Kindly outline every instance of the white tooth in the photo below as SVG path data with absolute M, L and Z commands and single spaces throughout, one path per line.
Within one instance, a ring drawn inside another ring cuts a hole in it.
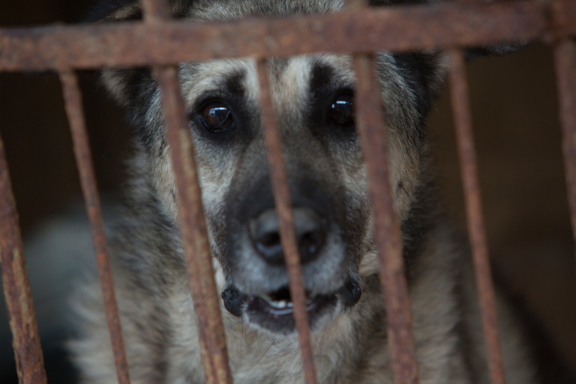
M 270 296 L 266 295 L 262 295 L 264 296 L 259 296 L 264 300 L 271 306 L 278 309 L 293 308 L 293 303 L 282 300 L 278 301 L 273 300 Z
M 286 306 L 286 302 L 284 301 L 269 301 L 269 304 L 275 308 L 280 309 L 284 309 Z

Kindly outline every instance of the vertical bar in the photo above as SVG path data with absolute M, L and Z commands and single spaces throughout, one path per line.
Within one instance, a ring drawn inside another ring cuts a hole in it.
M 70 126 L 73 142 L 75 156 L 79 172 L 82 189 L 90 222 L 92 238 L 95 251 L 107 320 L 113 352 L 116 371 L 119 384 L 130 384 L 128 367 L 115 293 L 113 284 L 113 280 L 104 228 L 100 201 L 92 162 L 92 158 L 82 105 L 82 98 L 76 74 L 71 71 L 64 71 L 59 74 L 62 85 L 66 111 Z
M 374 55 L 355 55 L 354 60 L 354 68 L 357 78 L 355 104 L 357 114 L 356 122 L 367 163 L 369 182 L 369 194 L 374 216 L 375 238 L 380 258 L 380 281 L 386 308 L 388 323 L 388 337 L 391 350 L 395 384 L 418 384 L 419 380 L 414 341 L 411 326 L 412 322 L 408 292 L 402 256 L 402 239 L 399 226 L 395 216 L 388 164 L 389 160 L 385 127 L 380 113 L 373 113 L 382 109 Z
M 468 95 L 468 86 L 466 78 L 464 56 L 461 50 L 453 49 L 449 52 L 451 62 L 450 77 L 451 99 L 456 129 L 466 207 L 469 236 L 480 305 L 482 321 L 487 353 L 489 371 L 492 384 L 505 384 L 505 379 L 499 342 L 493 285 L 491 277 L 490 263 L 483 221 L 480 190 L 478 178 L 476 154 L 474 145 Z
M 160 22 L 171 18 L 169 0 L 141 0 L 142 7 L 145 11 L 144 16 L 146 22 Z
M 21 238 L 18 216 L 13 195 L 3 142 L 0 136 L 0 262 L 2 269 L 2 277 L 5 300 L 7 304 L 18 376 L 20 384 L 47 384 L 43 356 L 29 281 Z
M 403 262 L 402 237 L 393 206 L 392 189 L 390 185 L 388 162 L 387 132 L 381 115 L 373 112 L 382 109 L 380 94 L 374 55 L 360 54 L 354 56 L 354 68 L 357 79 L 355 99 L 356 117 L 356 126 L 359 133 L 367 164 L 369 180 L 369 194 L 374 216 L 374 236 L 377 244 L 380 260 L 380 282 L 388 319 L 388 327 L 387 331 L 392 359 L 395 384 L 419 384 L 418 366 L 412 328 L 412 322 L 408 292 Z M 346 0 L 345 5 L 349 11 L 361 10 L 369 6 L 368 0 Z
M 163 68 L 154 68 L 154 74 L 160 88 L 166 128 L 178 194 L 178 216 L 186 264 L 189 283 L 198 317 L 202 360 L 207 383 L 232 383 L 232 376 L 229 365 L 226 341 L 219 303 L 208 239 L 198 177 L 196 169 L 193 144 L 179 83 L 177 67 L 170 66 Z
M 153 68 L 153 73 L 160 89 L 167 137 L 170 148 L 177 191 L 179 225 L 187 269 L 188 281 L 199 323 L 201 356 L 206 380 L 207 383 L 232 384 L 233 379 L 229 364 L 225 333 L 223 326 L 208 237 L 194 153 L 194 147 L 188 122 L 185 103 L 181 92 L 178 75 L 178 70 L 176 66 Z M 146 23 L 159 23 L 171 17 L 169 2 L 165 0 L 142 0 Z
M 367 8 L 369 4 L 367 0 L 345 0 L 345 10 L 350 11 L 358 11 Z
M 576 243 L 576 41 L 572 39 L 566 39 L 557 43 L 554 49 L 559 107 L 559 112 L 562 129 L 562 148 L 563 152 L 571 217 L 572 228 L 574 240 Z
M 266 61 L 263 59 L 258 61 L 257 68 L 260 90 L 260 99 L 262 111 L 262 121 L 266 146 L 272 186 L 279 221 L 281 242 L 285 258 L 286 265 L 289 277 L 289 286 L 291 298 L 293 303 L 294 317 L 298 334 L 305 380 L 305 384 L 313 384 L 317 382 L 316 372 L 310 338 L 309 323 L 306 307 L 306 299 L 298 249 L 295 234 L 291 198 L 283 160 L 281 140 L 277 128 L 277 120 L 273 106 L 270 90 Z

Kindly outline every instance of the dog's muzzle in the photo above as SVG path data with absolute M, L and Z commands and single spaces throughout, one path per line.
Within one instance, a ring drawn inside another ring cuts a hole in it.
M 226 309 L 235 316 L 242 316 L 246 321 L 276 333 L 287 334 L 295 330 L 288 274 L 285 265 L 285 253 L 281 242 L 279 216 L 274 206 L 274 200 L 268 179 L 253 184 L 233 197 L 229 213 L 227 255 L 227 288 L 221 293 Z M 343 226 L 346 222 L 346 216 L 342 211 L 342 205 L 335 191 L 309 178 L 291 183 L 292 208 L 294 229 L 303 275 L 307 311 L 312 329 L 328 322 L 341 308 L 353 306 L 359 300 L 361 293 L 355 258 L 351 257 Z
M 239 316 L 246 314 L 249 321 L 274 332 L 281 333 L 290 333 L 295 327 L 291 294 L 287 284 L 276 289 L 255 294 L 243 293 L 236 285 L 232 284 L 221 293 L 226 308 L 232 315 Z M 321 267 L 322 259 L 329 241 L 329 222 L 312 209 L 305 207 L 299 207 L 293 209 L 294 226 L 301 265 L 304 271 L 312 264 L 316 264 L 315 268 Z M 248 222 L 248 236 L 250 240 L 253 255 L 259 258 L 266 267 L 275 270 L 281 268 L 285 275 L 285 258 L 280 236 L 280 228 L 277 211 L 273 209 L 268 209 Z M 351 307 L 357 303 L 361 295 L 361 289 L 358 281 L 352 278 L 347 278 L 336 291 L 319 293 L 306 289 L 306 309 L 311 325 L 321 318 L 333 313 L 340 302 L 344 307 Z M 308 279 L 315 277 L 308 272 Z

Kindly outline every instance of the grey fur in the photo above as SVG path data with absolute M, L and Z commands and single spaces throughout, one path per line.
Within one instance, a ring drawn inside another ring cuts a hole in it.
M 358 139 L 354 133 L 336 131 L 322 122 L 323 106 L 343 89 L 353 89 L 354 81 L 350 57 L 324 54 L 269 61 L 269 72 L 294 205 L 314 208 L 326 218 L 328 235 L 319 257 L 303 266 L 306 289 L 312 294 L 330 295 L 336 302 L 312 320 L 313 346 L 320 383 L 393 383 L 386 331 L 386 317 L 377 276 L 377 257 L 372 237 L 372 220 L 368 202 L 366 170 Z M 382 52 L 376 58 L 390 146 L 390 163 L 395 207 L 402 229 L 421 383 L 488 383 L 475 291 L 467 257 L 439 213 L 429 163 L 423 118 L 433 98 L 438 94 L 445 78 L 446 60 L 441 52 L 399 55 Z M 129 109 L 138 132 L 127 206 L 110 248 L 132 383 L 202 383 L 197 323 L 188 286 L 176 222 L 177 208 L 173 175 L 162 120 L 159 93 L 147 70 L 105 70 L 104 80 L 111 93 Z M 248 297 L 258 297 L 288 284 L 284 266 L 271 266 L 258 257 L 249 239 L 247 220 L 273 206 L 259 115 L 257 75 L 253 59 L 180 64 L 180 76 L 184 96 L 191 115 L 191 131 L 195 144 L 211 247 L 220 291 L 232 285 Z M 236 383 L 294 383 L 303 381 L 297 338 L 290 322 L 276 326 L 260 319 L 244 305 L 241 318 L 234 317 L 222 307 L 232 369 Z M 85 383 L 113 383 L 116 379 L 99 286 L 95 279 L 84 284 L 75 304 L 82 319 L 82 335 L 69 344 Z M 175 16 L 199 20 L 231 19 L 252 15 L 283 15 L 339 11 L 343 1 L 315 0 L 273 1 L 256 0 L 216 1 L 172 1 Z M 536 384 L 534 367 L 512 312 L 499 298 L 500 331 L 508 384 Z M 229 140 L 206 133 L 194 115 L 205 97 L 226 99 L 233 107 L 239 130 Z M 130 1 L 106 4 L 97 19 L 113 20 L 139 17 L 139 9 Z M 349 309 L 342 302 L 341 290 L 349 280 L 359 281 L 362 289 L 360 301 Z

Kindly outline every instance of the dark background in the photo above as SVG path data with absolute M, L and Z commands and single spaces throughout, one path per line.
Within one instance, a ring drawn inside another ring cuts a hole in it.
M 470 88 L 483 201 L 490 251 L 497 276 L 523 304 L 541 327 L 554 348 L 572 369 L 576 368 L 576 306 L 575 251 L 571 236 L 560 144 L 560 133 L 552 56 L 550 47 L 537 44 L 519 53 L 501 58 L 481 58 L 469 64 Z M 81 195 L 58 78 L 55 74 L 28 74 L 0 73 L 0 132 L 5 143 L 24 239 L 28 239 L 43 222 L 67 209 Z M 101 190 L 110 193 L 117 192 L 124 177 L 123 160 L 128 156 L 131 131 L 123 116 L 98 83 L 96 72 L 82 72 L 80 77 L 98 182 Z M 463 203 L 449 101 L 446 93 L 435 105 L 429 120 L 429 128 L 433 139 L 439 172 L 443 180 L 441 193 L 449 214 L 465 234 Z M 72 23 L 80 21 L 94 2 L 65 0 L 0 1 L 0 26 L 7 27 L 43 25 L 53 23 Z M 62 360 L 61 339 L 67 336 L 65 331 L 57 334 L 42 333 L 42 340 L 46 355 L 49 383 L 64 383 L 73 381 L 69 368 Z M 0 337 L 0 383 L 15 383 L 9 342 Z M 7 331 L 8 325 L 0 309 L 0 335 Z M 37 308 L 43 304 L 32 286 Z M 30 266 L 40 261 L 28 259 Z

